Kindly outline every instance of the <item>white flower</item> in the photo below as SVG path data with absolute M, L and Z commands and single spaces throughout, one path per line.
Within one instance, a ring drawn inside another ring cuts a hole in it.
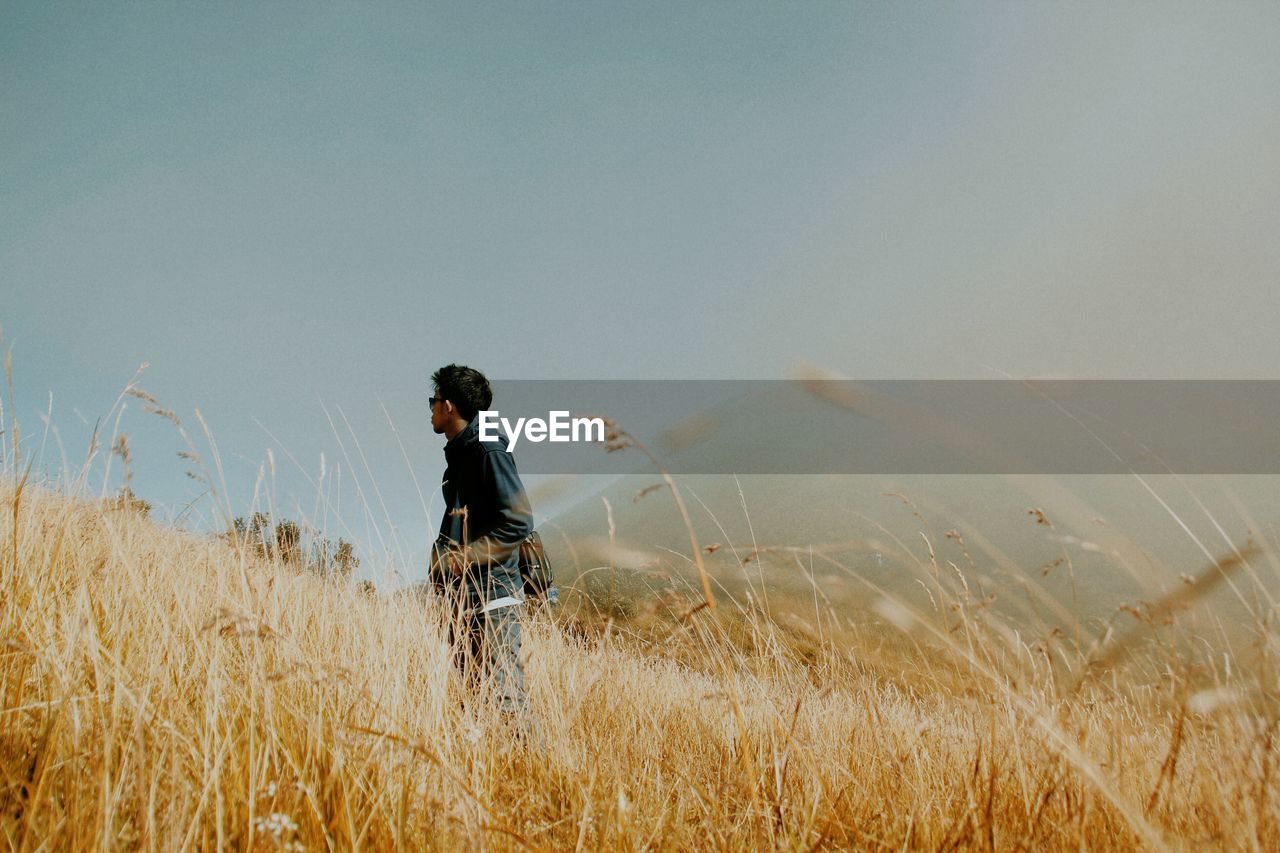
M 259 832 L 272 835 L 278 842 L 286 832 L 292 833 L 297 831 L 298 826 L 288 814 L 277 812 L 265 817 L 259 817 L 255 822 L 255 828 Z

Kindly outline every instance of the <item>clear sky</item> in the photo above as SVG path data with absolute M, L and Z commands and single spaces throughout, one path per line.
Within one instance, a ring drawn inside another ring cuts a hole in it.
M 385 403 L 429 491 L 440 476 L 439 439 L 426 428 L 427 376 L 452 360 L 507 378 L 777 378 L 804 361 L 856 378 L 987 378 L 1001 375 L 1127 378 L 1280 378 L 1280 3 L 955 3 L 196 4 L 4 2 L 0 10 L 0 325 L 14 354 L 18 412 L 32 435 L 52 390 L 54 417 L 69 445 L 108 405 L 142 361 L 151 364 L 141 384 L 186 418 L 199 406 L 230 462 L 253 467 L 272 443 L 259 422 L 312 469 L 322 450 L 335 465 L 333 430 L 320 404 L 348 415 L 375 468 L 404 466 L 378 402 Z M 193 492 L 161 431 L 134 408 L 129 416 L 141 492 L 167 503 Z

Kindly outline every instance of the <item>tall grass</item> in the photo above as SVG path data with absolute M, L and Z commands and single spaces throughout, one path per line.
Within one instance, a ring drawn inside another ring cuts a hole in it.
M 1149 699 L 1089 687 L 1065 697 L 1049 676 L 1015 683 L 993 640 L 966 639 L 947 660 L 900 656 L 914 670 L 886 679 L 860 658 L 853 637 L 833 638 L 805 657 L 785 635 L 761 623 L 735 634 L 730 617 L 695 616 L 685 656 L 648 654 L 640 641 L 566 637 L 546 617 L 532 620 L 528 633 L 529 689 L 545 747 L 531 750 L 515 744 L 492 709 L 452 692 L 450 662 L 431 608 L 411 598 L 373 599 L 207 540 L 161 528 L 127 510 L 4 484 L 0 690 L 0 826 L 10 847 L 288 847 L 621 846 L 926 847 L 1225 846 L 1273 850 L 1278 842 L 1275 719 L 1232 684 L 1185 696 L 1175 683 Z

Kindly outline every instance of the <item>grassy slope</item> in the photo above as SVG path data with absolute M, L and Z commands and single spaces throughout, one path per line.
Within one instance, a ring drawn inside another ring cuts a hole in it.
M 510 745 L 493 713 L 477 703 L 464 712 L 452 690 L 448 657 L 429 609 L 408 599 L 368 599 L 319 579 L 244 557 L 226 545 L 165 530 L 132 513 L 13 487 L 0 484 L 0 810 L 0 833 L 13 848 L 108 846 L 282 848 L 521 846 L 870 848 L 1148 846 L 1278 847 L 1274 720 L 1230 701 L 1184 718 L 1167 693 L 1142 701 L 1094 692 L 1075 700 L 1054 699 L 1047 670 L 1009 665 L 975 623 L 934 637 L 934 653 L 874 658 L 871 640 L 846 637 L 813 646 L 759 619 L 705 610 L 658 638 L 614 631 L 571 638 L 546 619 L 531 625 L 527 641 L 530 693 L 547 743 L 541 751 Z M 995 665 L 1018 673 L 1016 687 L 986 677 Z

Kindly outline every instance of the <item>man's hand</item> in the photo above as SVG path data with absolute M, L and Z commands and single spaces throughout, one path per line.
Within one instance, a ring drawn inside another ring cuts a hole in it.
M 466 573 L 472 562 L 465 549 L 447 549 L 441 553 L 440 564 L 446 575 L 461 576 Z

